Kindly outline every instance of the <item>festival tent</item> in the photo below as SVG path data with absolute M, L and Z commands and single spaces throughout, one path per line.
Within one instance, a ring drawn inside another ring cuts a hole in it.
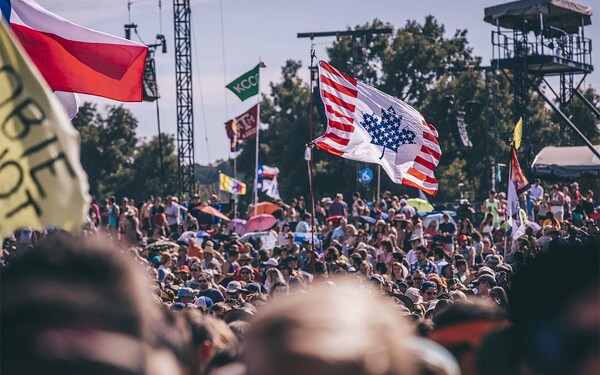
M 567 147 L 563 147 L 547 146 L 540 151 L 535 158 L 532 165 L 532 170 L 535 175 L 552 175 L 563 178 L 576 178 L 585 175 L 596 176 L 600 176 L 600 159 L 594 155 L 587 146 Z M 600 144 L 593 147 L 600 152 Z

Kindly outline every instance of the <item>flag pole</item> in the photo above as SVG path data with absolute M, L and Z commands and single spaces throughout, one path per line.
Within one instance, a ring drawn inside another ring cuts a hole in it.
M 234 200 L 234 214 L 233 218 L 236 218 L 237 213 L 238 195 L 239 194 L 235 193 L 233 194 Z M 233 169 L 234 167 L 234 178 L 237 182 L 237 156 L 234 151 Z
M 374 200 L 376 202 L 379 197 L 380 193 L 380 178 L 381 172 L 380 174 L 381 167 L 379 164 L 377 167 L 377 174 L 378 172 L 377 179 L 377 194 Z
M 259 147 L 260 125 L 260 73 L 259 78 L 257 83 L 258 87 L 257 100 L 257 109 L 256 140 L 255 163 L 255 168 L 254 189 L 254 215 L 258 214 L 257 213 L 258 193 L 258 169 Z M 260 72 L 260 68 L 264 65 L 259 56 L 259 74 Z

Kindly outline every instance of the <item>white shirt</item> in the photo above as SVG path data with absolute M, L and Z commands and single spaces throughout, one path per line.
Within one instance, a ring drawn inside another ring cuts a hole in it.
M 537 185 L 532 185 L 529 190 L 531 197 L 535 199 L 536 200 L 538 200 L 542 198 L 544 194 L 544 190 L 542 186 L 541 185 L 535 186 Z
M 173 202 L 172 204 L 166 207 L 165 214 L 167 218 L 167 224 L 169 225 L 180 224 L 181 219 L 180 212 L 180 208 L 178 204 Z

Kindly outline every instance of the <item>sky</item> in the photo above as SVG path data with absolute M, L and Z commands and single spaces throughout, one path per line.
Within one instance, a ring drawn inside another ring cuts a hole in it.
M 500 0 L 414 0 L 306 0 L 302 1 L 276 0 L 191 0 L 193 53 L 192 60 L 195 143 L 195 161 L 202 165 L 229 158 L 229 142 L 226 136 L 223 123 L 230 118 L 239 115 L 256 103 L 256 97 L 241 102 L 235 95 L 224 88 L 225 84 L 254 67 L 260 59 L 268 66 L 261 70 L 261 93 L 270 94 L 269 82 L 280 82 L 281 68 L 289 58 L 302 61 L 301 78 L 307 83 L 311 44 L 309 39 L 298 39 L 296 33 L 346 30 L 372 21 L 377 18 L 398 28 L 410 20 L 422 22 L 427 15 L 432 15 L 445 26 L 447 35 L 451 36 L 458 29 L 468 29 L 467 37 L 476 55 L 482 56 L 482 65 L 488 65 L 492 56 L 491 33 L 495 28 L 483 21 L 484 8 L 504 3 Z M 157 79 L 161 96 L 159 103 L 162 132 L 176 134 L 175 78 L 173 38 L 173 13 L 172 0 L 133 0 L 128 4 L 128 0 L 37 0 L 47 9 L 75 23 L 114 35 L 124 36 L 124 24 L 132 22 L 138 25 L 138 33 L 144 43 L 154 43 L 156 34 L 162 33 L 166 36 L 168 53 L 156 53 Z M 157 134 L 156 103 L 123 103 L 139 121 L 138 136 L 148 138 Z M 316 54 L 321 59 L 327 59 L 326 50 L 335 40 L 334 36 L 314 39 Z M 600 43 L 600 18 L 594 13 L 591 26 L 586 26 L 586 37 L 598 38 L 591 43 Z M 96 103 L 100 109 L 121 103 L 83 94 L 81 100 Z M 596 71 L 587 77 L 584 84 L 600 89 L 599 66 Z M 600 49 L 597 44 L 593 50 L 592 62 L 600 63 Z M 597 0 L 580 0 L 579 3 L 597 8 Z

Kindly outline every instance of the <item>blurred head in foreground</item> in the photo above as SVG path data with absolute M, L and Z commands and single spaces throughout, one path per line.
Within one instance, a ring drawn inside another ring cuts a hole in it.
M 248 370 L 247 375 L 271 375 L 280 374 L 297 375 L 304 374 L 337 375 L 341 374 L 354 375 L 413 374 L 415 366 L 414 360 L 407 347 L 407 343 L 413 336 L 410 327 L 398 309 L 378 295 L 356 285 L 339 283 L 337 287 L 322 287 L 307 294 L 298 294 L 284 298 L 266 307 L 252 325 L 246 336 L 245 343 L 252 343 L 243 347 L 243 355 Z
M 149 285 L 141 268 L 119 251 L 103 243 L 86 241 L 64 234 L 53 236 L 16 258 L 8 268 L 2 270 L 0 314 L 1 318 L 1 374 L 43 373 L 48 374 L 153 374 L 167 372 L 178 375 L 178 367 L 170 352 L 157 350 L 153 347 L 156 342 L 155 327 L 161 321 L 158 306 L 152 302 Z

